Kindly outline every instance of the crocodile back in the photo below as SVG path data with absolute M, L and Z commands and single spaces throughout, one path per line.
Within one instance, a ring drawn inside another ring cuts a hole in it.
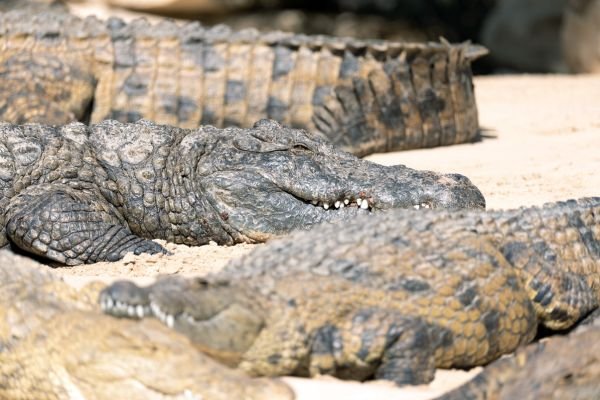
M 293 127 L 302 128 L 324 135 L 335 144 L 360 156 L 374 152 L 437 146 L 472 141 L 479 133 L 470 62 L 486 52 L 483 48 L 469 44 L 451 45 L 446 42 L 421 44 L 301 35 L 279 32 L 263 33 L 250 29 L 235 32 L 223 25 L 207 28 L 196 22 L 181 24 L 166 19 L 154 25 L 141 18 L 128 24 L 114 17 L 105 22 L 92 18 L 81 19 L 64 13 L 27 14 L 22 12 L 11 12 L 0 16 L 0 65 L 11 78 L 1 80 L 8 92 L 21 93 L 24 98 L 20 103 L 11 98 L 0 99 L 1 104 L 0 113 L 4 119 L 16 123 L 28 122 L 65 123 L 69 121 L 98 122 L 104 119 L 132 122 L 142 118 L 189 129 L 203 125 L 251 127 L 258 119 L 270 118 Z
M 29 122 L 60 125 L 75 121 L 87 122 L 92 106 L 95 90 L 97 94 L 104 90 L 102 85 L 95 86 L 107 69 L 112 70 L 112 46 L 108 32 L 103 23 L 94 18 L 79 19 L 64 12 L 31 13 L 26 11 L 15 11 L 0 14 L 0 94 L 0 118 L 5 121 L 19 124 Z M 109 108 L 105 103 L 109 98 L 99 96 L 94 106 L 98 108 Z
M 111 27 L 115 65 L 111 82 L 112 111 L 96 109 L 92 120 L 107 118 L 128 121 L 144 118 L 167 124 L 190 128 L 203 124 L 248 127 L 261 118 L 271 118 L 290 126 L 303 128 L 322 133 L 339 146 L 349 148 L 361 140 L 366 143 L 355 152 L 360 155 L 375 151 L 437 146 L 473 140 L 478 128 L 477 114 L 473 92 L 470 65 L 471 60 L 479 55 L 473 46 L 436 43 L 420 44 L 379 41 L 367 41 L 319 36 L 309 36 L 278 32 L 262 34 L 254 30 L 233 31 L 222 25 L 208 29 L 195 22 L 181 26 L 167 20 L 154 25 L 144 20 L 137 20 L 130 23 L 114 23 Z

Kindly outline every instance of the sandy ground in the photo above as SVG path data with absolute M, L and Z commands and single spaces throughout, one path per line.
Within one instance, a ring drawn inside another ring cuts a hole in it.
M 475 81 L 483 136 L 481 142 L 441 148 L 373 155 L 368 159 L 385 164 L 404 164 L 416 168 L 462 173 L 469 177 L 484 193 L 489 208 L 510 208 L 584 196 L 600 195 L 600 76 L 541 76 L 523 75 L 479 77 Z M 230 259 L 245 254 L 258 245 L 240 245 L 232 247 L 220 247 L 215 245 L 193 248 L 168 244 L 173 256 L 129 256 L 120 262 L 56 269 L 70 284 L 79 285 L 93 279 L 112 280 L 125 277 L 135 278 L 138 282 L 150 282 L 157 274 L 172 274 L 197 275 L 219 270 Z M 297 378 L 285 378 L 296 390 L 299 399 L 340 398 L 351 400 L 390 399 L 424 399 L 433 397 L 473 376 L 476 371 L 441 371 L 429 387 L 398 389 L 385 382 L 356 383 L 340 381 L 326 377 L 311 381 Z

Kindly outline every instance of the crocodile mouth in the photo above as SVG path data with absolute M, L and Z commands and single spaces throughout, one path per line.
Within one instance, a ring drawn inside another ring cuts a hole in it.
M 120 316 L 140 319 L 154 314 L 151 305 L 134 304 L 115 300 L 108 294 L 102 293 L 100 297 L 100 302 L 101 310 L 114 316 Z
M 192 316 L 185 314 L 187 313 L 173 314 L 169 314 L 166 310 L 162 310 L 158 304 L 154 302 L 150 302 L 146 304 L 140 304 L 130 303 L 113 299 L 113 297 L 106 293 L 102 293 L 99 299 L 101 310 L 106 313 L 116 317 L 124 317 L 134 319 L 142 319 L 146 317 L 155 317 L 169 327 L 173 328 L 176 320 L 181 318 L 189 321 L 187 322 L 195 322 Z
M 128 281 L 117 281 L 100 293 L 99 300 L 100 307 L 103 312 L 116 317 L 121 317 L 133 319 L 142 319 L 148 317 L 154 317 L 158 319 L 166 325 L 173 328 L 176 321 L 181 320 L 185 320 L 188 322 L 196 322 L 192 316 L 184 312 L 172 313 L 165 309 L 162 309 L 157 302 L 151 300 L 147 291 Z M 127 293 L 129 299 L 123 298 L 123 293 Z
M 306 179 L 290 177 L 276 179 L 262 171 L 221 171 L 203 177 L 201 185 L 203 196 L 212 214 L 216 215 L 222 228 L 234 241 L 253 242 L 261 242 L 297 229 L 308 229 L 312 226 L 324 222 L 334 222 L 393 208 L 418 209 L 437 208 L 438 204 L 433 197 L 419 190 L 409 191 L 396 190 L 384 184 L 376 186 L 363 187 L 358 184 L 347 185 L 342 179 Z
M 204 319 L 196 318 L 192 315 L 184 311 L 176 313 L 171 313 L 166 309 L 161 308 L 158 303 L 151 301 L 146 304 L 138 304 L 117 300 L 107 293 L 101 293 L 99 301 L 101 309 L 104 313 L 120 318 L 141 319 L 149 317 L 153 317 L 159 320 L 170 328 L 174 328 L 176 323 L 180 324 L 184 323 L 191 324 L 201 324 L 209 322 L 212 318 Z
M 375 204 L 372 198 L 365 198 L 358 196 L 353 197 L 350 196 L 346 197 L 342 197 L 338 199 L 329 201 L 311 200 L 310 201 L 304 200 L 304 204 L 309 204 L 315 207 L 319 207 L 325 210 L 332 210 L 330 211 L 338 210 L 346 208 L 355 208 L 370 211 L 374 211 Z
M 324 209 L 333 211 L 348 208 L 355 208 L 373 212 L 377 207 L 376 201 L 371 197 L 367 197 L 359 195 L 355 196 L 342 197 L 338 199 L 329 201 L 313 200 L 310 201 L 297 198 L 307 204 L 309 204 L 315 207 L 319 207 Z M 434 208 L 431 202 L 420 202 L 422 203 L 412 205 L 412 208 L 417 210 Z

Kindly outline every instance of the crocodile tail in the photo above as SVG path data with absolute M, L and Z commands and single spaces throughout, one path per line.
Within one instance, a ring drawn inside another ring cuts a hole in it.
M 477 132 L 477 117 L 469 64 L 478 54 L 471 45 L 452 46 L 444 43 L 412 44 L 299 35 L 281 32 L 261 33 L 253 29 L 234 31 L 222 25 L 207 29 L 196 23 L 181 25 L 166 21 L 154 25 L 140 19 L 129 24 L 113 19 L 108 22 L 114 49 L 114 64 L 109 90 L 100 97 L 111 99 L 112 110 L 96 108 L 92 120 L 111 118 L 126 122 L 147 118 L 159 123 L 191 128 L 201 125 L 230 126 L 252 126 L 258 119 L 269 118 L 289 126 L 320 132 L 335 144 L 359 155 L 380 151 L 437 146 L 473 140 Z M 104 78 L 98 88 L 105 88 Z
M 363 48 L 345 49 L 341 57 L 338 82 L 331 88 L 327 96 L 317 96 L 312 123 L 316 129 L 326 135 L 336 144 L 358 155 L 363 155 L 376 152 L 440 146 L 473 141 L 478 135 L 478 121 L 472 81 L 470 62 L 478 55 L 469 44 L 453 46 L 444 43 L 422 45 L 381 42 L 380 46 L 368 45 Z

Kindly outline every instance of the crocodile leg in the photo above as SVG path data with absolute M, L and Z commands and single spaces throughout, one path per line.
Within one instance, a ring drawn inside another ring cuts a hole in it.
M 593 325 L 581 326 L 564 336 L 555 335 L 543 341 L 536 342 L 517 350 L 515 354 L 500 359 L 487 366 L 483 371 L 470 381 L 435 400 L 537 399 L 600 399 L 600 348 L 597 343 L 600 338 L 600 324 L 591 322 Z
M 69 265 L 74 265 L 105 260 L 112 261 L 120 259 L 128 252 L 153 254 L 166 251 L 162 246 L 152 241 L 133 235 L 116 209 L 100 196 L 84 190 L 77 190 L 62 184 L 45 184 L 26 189 L 10 201 L 6 214 L 8 239 L 22 249 L 41 256 Z
M 588 313 L 599 306 L 596 293 L 590 286 L 584 277 L 568 271 L 554 271 L 550 272 L 546 270 L 538 274 L 530 281 L 527 289 L 535 294 L 532 298 L 537 312 L 543 324 L 551 329 L 558 330 L 570 327 Z
M 568 328 L 599 306 L 594 280 L 587 274 L 578 273 L 570 270 L 585 269 L 593 270 L 594 266 L 584 264 L 588 262 L 581 256 L 580 260 L 575 259 L 572 267 L 557 265 L 557 255 L 541 241 L 530 245 L 516 241 L 511 241 L 501 249 L 504 256 L 508 262 L 514 266 L 521 276 L 540 321 L 550 329 L 559 330 Z M 586 230 L 591 236 L 591 231 L 583 225 L 580 228 L 580 235 L 585 236 Z M 588 244 L 593 251 L 593 242 L 589 241 Z M 562 250 L 566 253 L 569 247 L 567 246 Z M 563 254 L 561 258 L 567 258 L 568 254 Z M 535 249 L 532 255 L 531 248 Z
M 381 364 L 376 373 L 376 378 L 394 381 L 397 385 L 427 383 L 433 380 L 435 372 L 435 362 L 431 337 L 427 325 L 418 319 L 405 319 L 393 323 L 385 336 L 388 342 Z
M 438 335 L 434 335 L 435 329 L 419 317 L 406 316 L 390 310 L 366 308 L 352 315 L 351 320 L 341 326 L 328 323 L 317 329 L 313 335 L 310 353 L 309 376 L 325 374 L 333 375 L 345 379 L 363 380 L 373 378 L 390 380 L 400 385 L 425 383 L 433 380 L 435 369 L 434 351 L 437 344 L 432 342 Z M 354 368 L 347 368 L 352 364 Z
M 90 71 L 76 62 L 68 61 L 61 55 L 19 53 L 7 56 L 4 52 L 0 57 L 0 93 L 8 94 L 0 97 L 0 120 L 18 122 L 16 123 L 34 122 L 59 125 L 75 121 L 87 121 L 90 115 L 95 87 L 95 79 Z

